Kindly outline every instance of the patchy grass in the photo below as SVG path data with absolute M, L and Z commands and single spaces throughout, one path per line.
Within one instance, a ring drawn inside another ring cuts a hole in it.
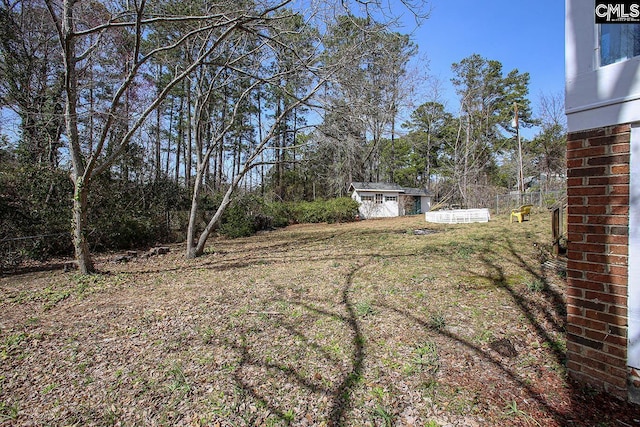
M 32 273 L 0 278 L 0 425 L 191 425 L 195 426 L 378 425 L 513 425 L 578 426 L 631 424 L 640 416 L 635 408 L 604 396 L 572 387 L 564 371 L 565 343 L 564 278 L 541 267 L 550 249 L 550 217 L 546 212 L 533 214 L 530 222 L 509 224 L 507 216 L 499 216 L 487 224 L 426 225 L 422 216 L 348 224 L 300 225 L 248 238 L 213 240 L 204 257 L 188 261 L 178 245 L 167 255 L 118 265 L 97 259 L 101 275 L 85 277 L 59 271 Z M 412 230 L 426 228 L 434 232 L 415 236 Z

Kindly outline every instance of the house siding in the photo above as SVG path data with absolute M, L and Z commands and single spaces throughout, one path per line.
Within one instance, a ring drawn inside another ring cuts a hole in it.
M 567 145 L 568 178 L 567 185 L 568 206 L 567 297 L 567 368 L 570 375 L 576 380 L 604 390 L 622 398 L 630 397 L 629 384 L 633 389 L 633 371 L 627 364 L 628 320 L 629 202 L 631 125 L 625 124 L 569 133 Z
M 398 192 L 378 191 L 359 191 L 355 190 L 352 195 L 353 199 L 360 203 L 359 212 L 360 216 L 364 219 L 375 218 L 383 218 L 396 217 L 401 214 L 398 202 L 400 200 L 400 196 Z M 362 201 L 362 196 L 366 196 L 371 196 L 374 198 L 374 202 Z M 376 194 L 381 194 L 383 198 L 381 203 L 376 203 L 375 200 Z M 396 201 L 386 201 L 386 197 L 396 197 Z

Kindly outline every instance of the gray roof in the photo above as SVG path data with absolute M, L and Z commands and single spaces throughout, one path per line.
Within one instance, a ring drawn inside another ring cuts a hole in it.
M 397 184 L 389 183 L 365 182 L 352 182 L 350 186 L 350 190 L 363 191 L 388 191 L 402 193 L 413 196 L 429 196 L 430 194 L 426 189 L 416 188 L 403 187 Z

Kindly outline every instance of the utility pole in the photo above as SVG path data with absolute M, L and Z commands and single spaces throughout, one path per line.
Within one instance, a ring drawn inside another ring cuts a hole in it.
M 514 102 L 514 110 L 515 116 L 514 114 L 513 124 L 516 130 L 516 135 L 518 148 L 519 160 L 519 184 L 520 198 L 524 192 L 524 183 L 523 166 L 523 162 L 521 140 L 519 130 L 519 125 L 518 110 L 517 103 Z

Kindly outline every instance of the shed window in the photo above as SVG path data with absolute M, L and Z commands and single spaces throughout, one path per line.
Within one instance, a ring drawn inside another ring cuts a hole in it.
M 380 204 L 384 203 L 383 202 L 383 195 L 381 194 L 376 194 L 375 197 L 375 203 Z
M 386 196 L 385 199 L 386 202 L 397 202 L 397 196 Z
M 629 59 L 640 55 L 640 24 L 601 24 L 599 38 L 599 58 L 600 66 L 604 66 Z
M 362 201 L 365 202 L 373 202 L 374 199 L 373 196 L 369 195 L 362 195 L 361 198 Z

